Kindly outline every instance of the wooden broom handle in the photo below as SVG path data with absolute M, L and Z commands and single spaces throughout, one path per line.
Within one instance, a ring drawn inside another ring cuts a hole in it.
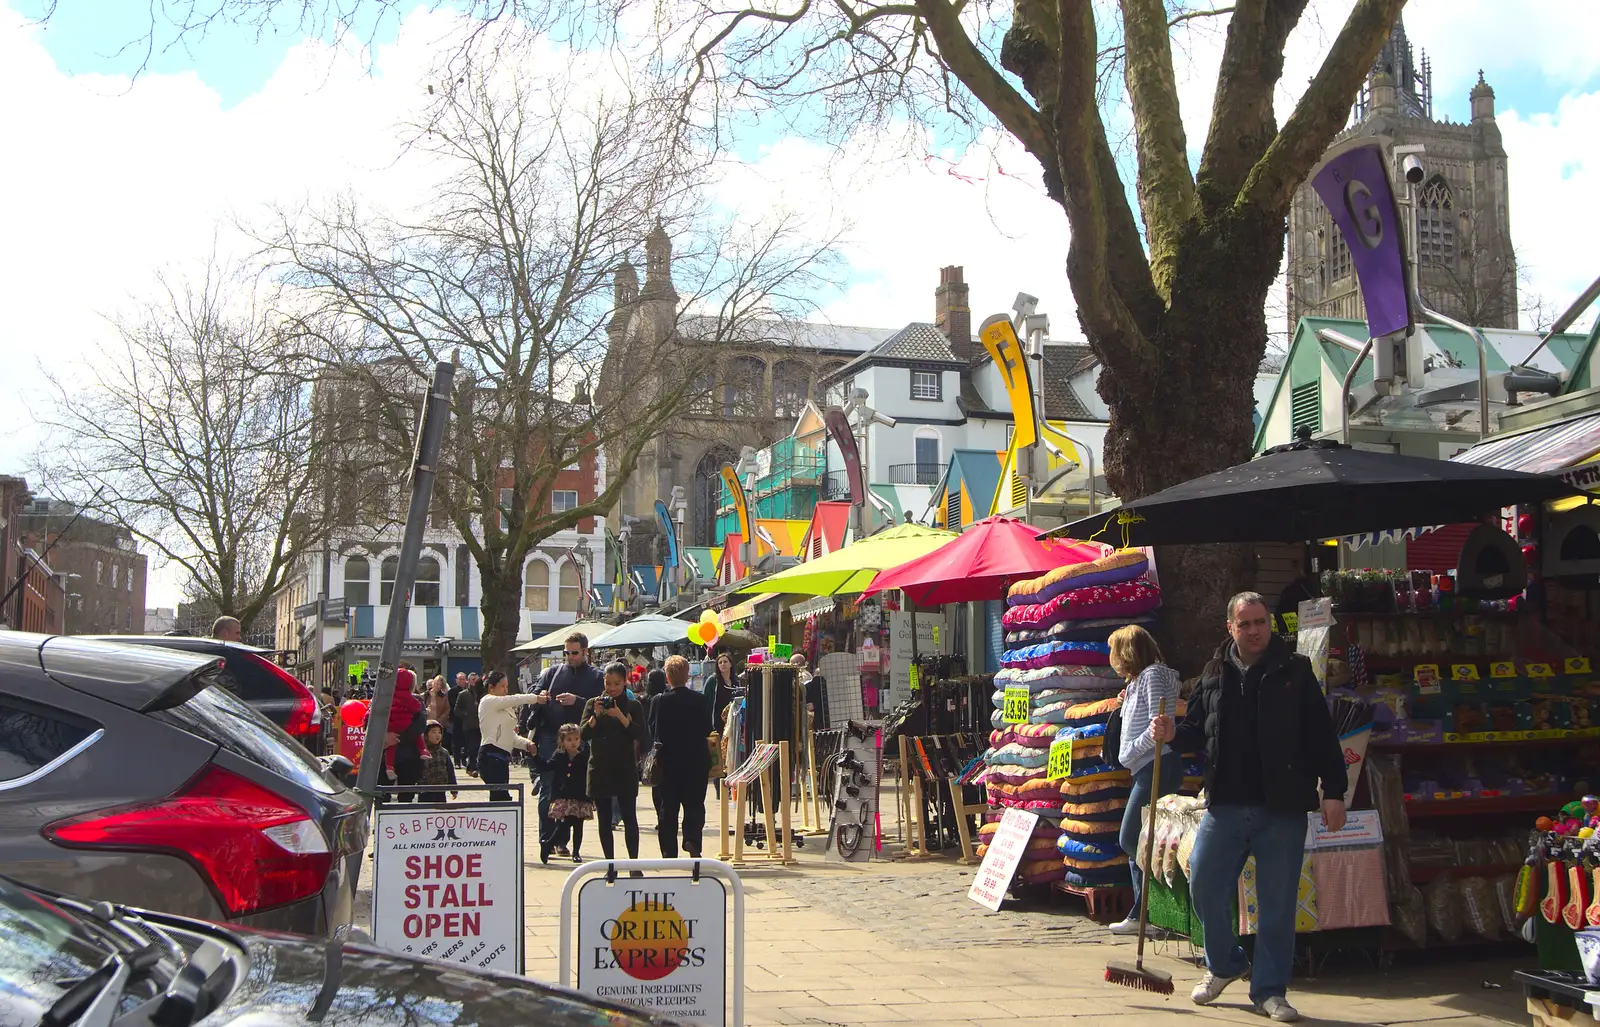
M 1153 873 L 1152 863 L 1154 838 L 1156 823 L 1156 804 L 1159 794 L 1161 753 L 1166 744 L 1157 740 L 1152 765 L 1151 793 L 1148 822 L 1146 826 L 1143 864 L 1145 877 L 1140 897 L 1139 931 L 1137 944 L 1136 967 L 1141 970 L 1148 916 L 1149 897 Z M 1165 697 L 1159 701 L 1157 716 L 1165 716 Z

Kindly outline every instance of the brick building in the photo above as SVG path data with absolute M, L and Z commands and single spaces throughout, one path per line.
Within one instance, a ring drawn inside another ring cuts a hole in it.
M 0 627 L 51 634 L 61 634 L 65 620 L 67 600 L 66 576 L 47 562 L 28 536 L 24 521 L 32 496 L 23 478 L 0 474 L 0 566 L 3 570 L 3 578 L 0 582 L 0 594 L 12 593 L 0 610 Z
M 126 529 L 82 514 L 72 503 L 37 497 L 22 510 L 20 517 L 25 544 L 38 553 L 48 552 L 49 568 L 62 577 L 65 588 L 65 634 L 143 633 L 148 562 Z

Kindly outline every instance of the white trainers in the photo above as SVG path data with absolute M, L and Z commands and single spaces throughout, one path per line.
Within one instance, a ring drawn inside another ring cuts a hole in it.
M 1111 934 L 1119 936 L 1137 936 L 1139 932 L 1140 921 L 1138 915 L 1130 915 L 1121 921 L 1108 926 Z
M 1208 1005 L 1217 999 L 1227 986 L 1243 978 L 1245 974 L 1229 977 L 1219 977 L 1208 970 L 1201 980 L 1195 987 L 1191 993 L 1191 1000 L 1198 1005 Z
M 1299 1012 L 1282 996 L 1270 996 L 1256 1007 L 1256 1011 L 1276 1022 L 1288 1023 L 1297 1021 L 1301 1018 Z

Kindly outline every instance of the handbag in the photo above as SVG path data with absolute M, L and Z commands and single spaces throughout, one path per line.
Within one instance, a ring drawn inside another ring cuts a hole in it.
M 657 741 L 639 763 L 639 774 L 640 780 L 653 786 L 660 786 L 662 777 L 662 771 L 659 760 L 661 744 Z
M 708 772 L 708 780 L 717 780 L 723 778 L 726 773 L 723 757 L 723 749 L 720 735 L 716 732 L 712 732 L 706 738 L 710 759 L 710 768 Z
M 1119 696 L 1119 705 L 1109 713 L 1104 730 L 1102 756 L 1103 761 L 1114 769 L 1121 769 L 1119 758 L 1123 728 L 1123 714 L 1122 703 L 1126 701 L 1126 688 Z

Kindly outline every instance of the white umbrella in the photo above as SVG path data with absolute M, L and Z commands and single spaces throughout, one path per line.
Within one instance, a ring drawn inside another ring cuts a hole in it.
M 624 624 L 590 639 L 590 649 L 612 649 L 660 645 L 688 641 L 687 632 L 690 622 L 685 620 L 654 614 L 643 614 Z
M 557 628 L 529 642 L 523 643 L 513 648 L 510 652 L 537 652 L 561 648 L 568 636 L 575 632 L 582 633 L 592 639 L 613 629 L 613 625 L 597 621 L 576 623 Z

